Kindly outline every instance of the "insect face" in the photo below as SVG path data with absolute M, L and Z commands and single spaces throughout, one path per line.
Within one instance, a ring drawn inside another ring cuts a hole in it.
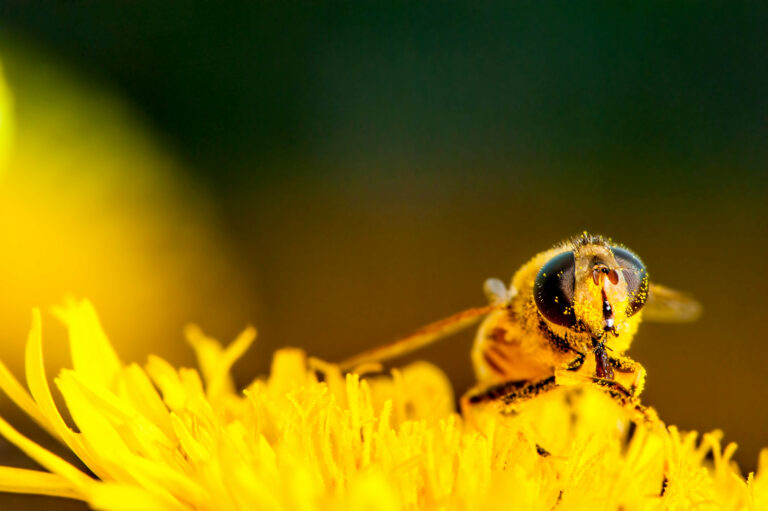
M 593 338 L 601 338 L 605 332 L 618 333 L 628 318 L 639 311 L 645 302 L 648 292 L 648 279 L 644 264 L 630 251 L 621 247 L 610 246 L 602 242 L 577 245 L 553 256 L 539 271 L 535 278 L 533 293 L 537 309 L 547 321 L 576 332 L 589 332 Z

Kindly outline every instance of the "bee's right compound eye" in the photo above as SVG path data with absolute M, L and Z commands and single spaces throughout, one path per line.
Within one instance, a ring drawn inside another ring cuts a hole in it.
M 575 281 L 574 271 L 575 267 L 575 259 L 572 251 L 567 251 L 552 258 L 544 265 L 538 273 L 534 285 L 534 299 L 539 312 L 548 320 L 556 324 L 566 327 L 572 326 L 577 322 L 573 309 L 573 301 Z
M 649 284 L 647 271 L 641 260 L 630 250 L 620 247 L 610 247 L 613 253 L 617 262 L 621 267 L 627 286 L 627 290 L 630 295 L 630 302 L 627 311 L 627 315 L 631 316 L 640 310 L 645 303 L 648 297 Z

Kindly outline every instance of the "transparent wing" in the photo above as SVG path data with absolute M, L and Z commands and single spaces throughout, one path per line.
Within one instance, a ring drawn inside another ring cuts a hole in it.
M 691 297 L 681 292 L 656 284 L 651 284 L 650 286 L 648 299 L 642 309 L 643 313 L 643 320 L 661 322 L 689 322 L 694 321 L 700 316 L 702 309 L 700 303 Z
M 489 313 L 502 307 L 502 304 L 493 304 L 483 307 L 468 309 L 423 327 L 409 335 L 389 344 L 378 347 L 346 359 L 339 364 L 340 370 L 347 371 L 364 364 L 384 361 L 414 351 L 470 326 Z

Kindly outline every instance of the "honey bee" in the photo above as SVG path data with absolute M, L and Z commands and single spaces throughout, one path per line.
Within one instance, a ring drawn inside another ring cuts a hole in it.
M 685 322 L 697 319 L 701 308 L 695 300 L 677 291 L 649 282 L 647 270 L 640 258 L 631 250 L 604 237 L 585 232 L 534 256 L 515 273 L 509 287 L 497 279 L 488 279 L 483 286 L 490 305 L 466 310 L 431 324 L 395 342 L 349 358 L 340 364 L 341 370 L 352 370 L 365 364 L 379 362 L 407 353 L 445 337 L 484 318 L 477 332 L 471 355 L 477 382 L 462 398 L 462 408 L 486 402 L 500 402 L 511 406 L 561 385 L 590 384 L 598 386 L 616 400 L 643 410 L 638 398 L 644 386 L 646 372 L 642 365 L 625 355 L 642 319 L 671 322 Z

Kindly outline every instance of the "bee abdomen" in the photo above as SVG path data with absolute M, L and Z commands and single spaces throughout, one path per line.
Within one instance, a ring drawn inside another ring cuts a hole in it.
M 482 351 L 483 359 L 489 368 L 498 375 L 502 377 L 510 373 L 513 368 L 514 361 L 511 358 L 502 348 L 492 344 L 487 344 Z
M 483 359 L 488 369 L 494 373 L 499 378 L 506 378 L 509 374 L 513 372 L 517 362 L 514 352 L 513 346 L 519 345 L 519 340 L 508 337 L 508 330 L 501 327 L 494 327 L 486 336 L 485 340 L 480 347 Z

